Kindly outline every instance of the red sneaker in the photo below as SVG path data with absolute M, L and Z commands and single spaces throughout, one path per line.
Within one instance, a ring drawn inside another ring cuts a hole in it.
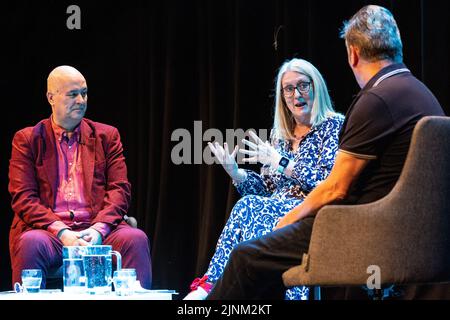
M 207 296 L 211 290 L 214 285 L 213 283 L 207 282 L 208 277 L 209 276 L 205 275 L 201 278 L 196 278 L 192 283 L 190 286 L 191 292 L 182 300 L 205 300 Z

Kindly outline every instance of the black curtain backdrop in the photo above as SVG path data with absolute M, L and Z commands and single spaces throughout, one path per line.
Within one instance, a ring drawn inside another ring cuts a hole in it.
M 448 114 L 450 110 L 449 76 L 450 2 L 434 0 L 362 1 L 289 0 L 277 1 L 235 0 L 204 0 L 147 2 L 131 0 L 114 3 L 99 1 L 42 1 L 8 1 L 2 5 L 0 24 L 1 50 L 2 123 L 0 127 L 0 190 L 2 209 L 0 240 L 0 290 L 11 289 L 8 232 L 13 215 L 7 185 L 11 142 L 14 132 L 50 116 L 51 110 L 45 98 L 47 74 L 56 66 L 66 64 L 74 66 L 85 75 L 89 88 L 88 118 L 116 126 L 122 137 L 133 195 L 130 213 L 138 219 L 139 227 L 147 233 L 151 241 L 155 288 L 175 289 L 183 295 L 188 291 L 191 280 L 205 272 L 219 235 L 238 196 L 221 165 L 193 164 L 174 165 L 171 160 L 171 151 L 178 141 L 171 141 L 172 132 L 181 127 L 190 132 L 194 143 L 194 121 L 201 121 L 202 131 L 215 127 L 225 133 L 226 129 L 269 129 L 272 123 L 273 89 L 277 69 L 287 58 L 300 57 L 309 60 L 322 72 L 337 110 L 344 113 L 359 89 L 348 65 L 344 41 L 338 37 L 342 23 L 363 6 L 371 3 L 385 6 L 393 12 L 402 34 L 405 62 L 412 72 L 432 90 Z M 67 7 L 76 3 L 81 9 L 81 30 L 70 30 L 66 27 Z M 200 133 L 196 149 L 191 146 L 191 159 L 207 146 Z M 247 168 L 259 169 L 256 165 Z

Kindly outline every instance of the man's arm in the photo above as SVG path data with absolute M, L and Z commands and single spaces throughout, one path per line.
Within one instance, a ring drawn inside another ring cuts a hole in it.
M 337 155 L 335 163 L 327 179 L 326 179 L 315 188 L 305 199 L 301 204 L 293 209 L 279 221 L 275 228 L 278 229 L 295 222 L 308 216 L 314 216 L 322 207 L 335 201 L 345 199 L 352 184 L 354 182 L 370 160 L 357 158 L 356 156 L 346 153 L 340 150 Z
M 45 229 L 51 224 L 58 220 L 64 226 L 59 217 L 46 205 L 41 202 L 39 191 L 41 187 L 38 182 L 37 171 L 35 165 L 30 141 L 31 129 L 27 128 L 16 133 L 13 139 L 11 157 L 9 165 L 9 184 L 8 188 L 12 199 L 11 205 L 15 214 L 28 225 L 37 229 Z
M 123 153 L 123 149 L 118 130 L 114 127 L 109 138 L 108 146 L 105 151 L 106 164 L 105 168 L 106 172 L 106 192 L 103 201 L 103 206 L 101 207 L 92 223 L 94 228 L 105 237 L 110 232 L 109 228 L 99 228 L 100 225 L 95 225 L 98 223 L 108 224 L 109 226 L 113 226 L 121 221 L 128 210 L 131 197 L 131 186 L 127 178 L 127 170 Z

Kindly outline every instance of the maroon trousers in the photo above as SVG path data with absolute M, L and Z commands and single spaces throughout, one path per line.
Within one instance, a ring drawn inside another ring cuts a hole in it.
M 41 287 L 45 289 L 46 277 L 49 269 L 57 268 L 62 265 L 62 243 L 59 239 L 49 232 L 44 230 L 37 229 L 28 231 L 22 234 L 12 250 L 11 254 L 12 272 L 12 283 L 18 282 L 21 283 L 21 269 L 42 269 L 43 275 L 43 279 Z M 151 289 L 152 278 L 151 261 L 149 245 L 149 241 L 145 233 L 137 228 L 133 228 L 123 222 L 107 236 L 103 243 L 105 245 L 112 245 L 113 250 L 120 252 L 122 256 L 122 268 L 135 268 L 137 273 L 137 278 L 140 282 L 142 287 L 147 289 Z

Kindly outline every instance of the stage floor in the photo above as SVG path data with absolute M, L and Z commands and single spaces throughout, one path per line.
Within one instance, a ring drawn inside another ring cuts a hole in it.
M 95 295 L 85 294 L 79 294 L 65 293 L 60 290 L 49 290 L 41 289 L 40 293 L 17 293 L 14 291 L 10 291 L 0 292 L 0 300 L 172 300 L 172 296 L 178 293 L 173 290 L 150 290 L 140 291 L 128 296 L 117 296 L 114 291 L 109 294 Z

